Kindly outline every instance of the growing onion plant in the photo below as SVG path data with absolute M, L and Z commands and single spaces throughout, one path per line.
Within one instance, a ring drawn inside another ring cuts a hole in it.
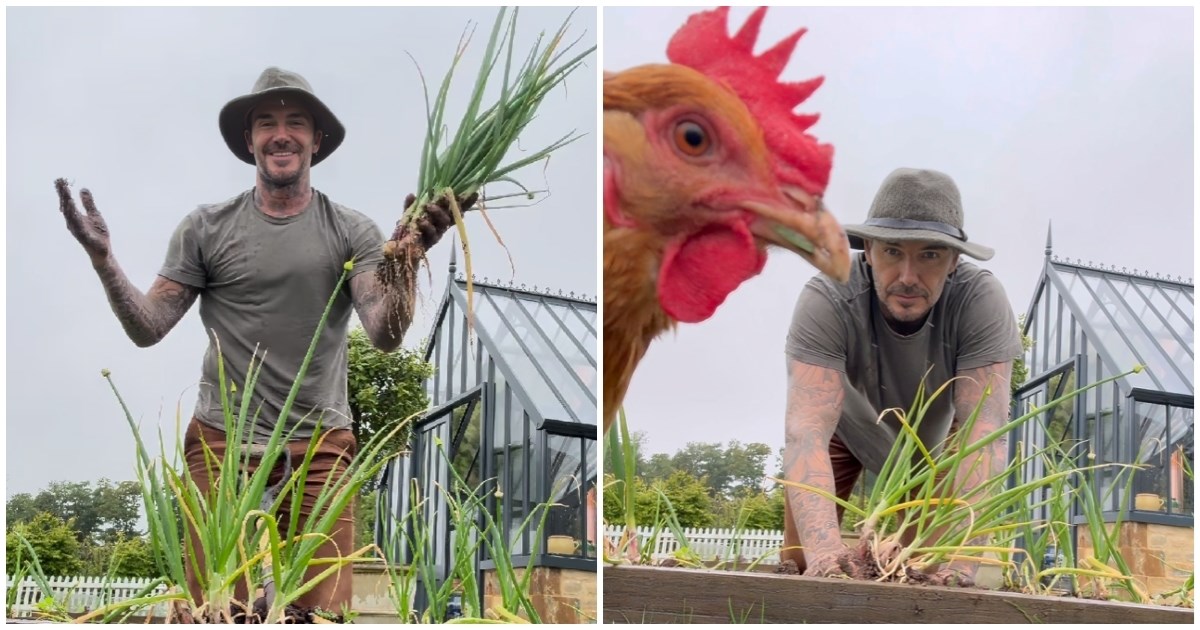
M 937 397 L 944 394 L 950 382 L 929 395 L 920 387 L 909 410 L 891 409 L 883 412 L 897 417 L 901 430 L 863 507 L 844 501 L 825 490 L 788 480 L 776 479 L 780 483 L 824 496 L 860 518 L 858 552 L 867 571 L 863 577 L 886 581 L 919 581 L 946 564 L 995 564 L 1014 570 L 1013 548 L 1021 534 L 1044 549 L 1048 541 L 1062 539 L 1068 497 L 1097 500 L 1087 485 L 1088 475 L 1101 468 L 1124 466 L 1117 464 L 1075 466 L 1058 454 L 1059 445 L 1052 444 L 1018 455 L 1002 472 L 969 489 L 956 488 L 957 480 L 966 478 L 980 462 L 979 454 L 1049 409 L 1085 392 L 1142 369 L 1138 368 L 1089 385 L 1034 408 L 973 442 L 968 441 L 991 387 L 985 387 L 984 396 L 960 428 L 942 443 L 930 449 L 918 438 L 917 429 Z M 1099 575 L 1103 570 L 1091 563 L 1081 568 L 1029 572 L 1031 581 L 1057 574 Z M 1051 461 L 1044 474 L 1033 478 L 1022 477 L 1022 472 L 1031 461 Z M 1050 522 L 1031 521 L 1033 510 L 1047 506 L 1052 516 Z M 1129 571 L 1123 566 L 1104 575 L 1109 579 Z M 1114 559 L 1110 548 L 1105 560 Z
M 595 46 L 573 54 L 578 41 L 566 42 L 570 16 L 550 38 L 541 33 L 522 61 L 515 47 L 518 10 L 514 9 L 506 24 L 507 7 L 501 7 L 496 15 L 467 106 L 453 134 L 446 124 L 445 115 L 454 73 L 470 39 L 465 34 L 433 100 L 422 73 L 421 79 L 426 101 L 427 127 L 421 155 L 416 192 L 409 200 L 390 240 L 384 246 L 385 263 L 379 267 L 378 275 L 395 299 L 408 299 L 416 261 L 421 257 L 415 225 L 427 204 L 441 200 L 453 214 L 464 257 L 468 291 L 468 314 L 473 313 L 472 263 L 468 237 L 460 205 L 492 183 L 506 183 L 516 186 L 522 192 L 490 197 L 476 205 L 501 246 L 503 242 L 486 214 L 486 202 L 516 196 L 532 198 L 535 194 L 514 177 L 519 169 L 548 159 L 552 153 L 583 136 L 570 131 L 540 150 L 505 163 L 511 148 L 535 116 L 547 95 L 582 65 Z M 484 98 L 491 81 L 499 79 L 499 99 L 485 109 Z
M 169 459 L 160 433 L 160 456 L 151 456 L 139 428 L 106 369 L 101 373 L 109 382 L 125 414 L 137 446 L 136 473 L 140 483 L 150 541 L 158 568 L 171 588 L 167 595 L 118 602 L 88 614 L 87 619 L 109 616 L 125 609 L 171 600 L 178 618 L 224 623 L 250 614 L 251 601 L 245 601 L 267 585 L 273 591 L 263 621 L 281 622 L 287 606 L 372 548 L 339 549 L 335 558 L 315 558 L 319 548 L 330 539 L 340 517 L 365 483 L 377 475 L 390 455 L 384 448 L 386 441 L 402 429 L 407 419 L 397 422 L 361 447 L 343 475 L 331 475 L 317 497 L 311 518 L 301 520 L 299 510 L 309 466 L 322 438 L 319 426 L 310 441 L 303 462 L 289 476 L 277 495 L 269 494 L 268 477 L 286 451 L 287 436 L 277 421 L 266 447 L 249 446 L 241 441 L 255 422 L 265 421 L 250 401 L 264 360 L 256 353 L 241 385 L 228 380 L 218 347 L 219 385 L 228 443 L 222 457 L 203 444 L 207 468 L 218 477 L 207 493 L 201 490 L 183 460 L 182 434 L 178 430 L 173 459 Z M 279 415 L 287 416 L 296 399 L 332 306 L 354 264 L 347 263 L 313 336 L 310 346 Z M 188 585 L 187 566 L 195 569 L 200 588 L 194 592 Z M 289 505 L 291 518 L 283 524 L 276 517 L 282 506 Z M 324 569 L 312 579 L 305 579 L 309 566 L 320 566 Z M 198 545 L 186 534 L 189 528 L 197 533 Z M 252 459 L 258 462 L 253 473 L 248 472 Z

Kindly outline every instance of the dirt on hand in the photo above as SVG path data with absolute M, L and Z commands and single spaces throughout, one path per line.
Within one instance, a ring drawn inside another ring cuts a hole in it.
M 926 573 L 910 567 L 906 570 L 906 581 L 911 584 L 926 584 L 936 586 L 969 587 L 975 586 L 971 577 L 959 570 L 944 568 L 932 573 Z
M 787 575 L 800 575 L 801 573 L 795 561 L 788 559 L 790 560 L 785 560 L 780 563 L 773 573 Z

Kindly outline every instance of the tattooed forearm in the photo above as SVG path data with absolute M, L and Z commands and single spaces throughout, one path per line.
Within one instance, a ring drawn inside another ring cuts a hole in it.
M 178 322 L 192 305 L 199 294 L 198 289 L 159 276 L 145 295 L 131 283 L 114 259 L 109 257 L 95 266 L 111 307 L 130 339 L 139 347 L 148 347 L 160 341 Z
M 359 273 L 351 279 L 350 284 L 356 310 L 365 331 L 374 346 L 386 352 L 393 351 L 399 347 L 413 317 L 413 305 L 408 296 L 415 296 L 415 273 L 406 273 L 400 279 L 398 287 L 386 292 L 377 278 L 376 273 Z
M 844 392 L 840 372 L 791 360 L 789 367 L 789 388 L 786 417 L 786 437 L 784 457 L 786 479 L 834 494 L 835 484 L 829 454 L 829 443 L 841 414 Z M 836 551 L 842 546 L 835 503 L 813 491 L 788 486 L 787 498 L 803 547 L 819 555 L 821 550 Z
M 1006 424 L 1010 414 L 1010 390 L 1011 362 L 1002 362 L 958 373 L 964 378 L 956 381 L 954 391 L 956 424 L 965 425 L 966 421 L 980 404 L 980 400 L 987 394 L 977 418 L 967 438 L 967 443 L 975 443 Z M 1008 440 L 1006 435 L 995 440 L 975 456 L 964 460 L 956 486 L 960 492 L 969 492 L 987 481 L 1000 475 L 1006 467 L 1008 452 Z

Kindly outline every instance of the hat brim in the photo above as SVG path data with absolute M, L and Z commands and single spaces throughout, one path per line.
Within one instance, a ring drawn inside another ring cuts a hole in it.
M 312 158 L 312 165 L 315 166 L 332 154 L 344 140 L 345 130 L 342 124 L 332 112 L 320 99 L 305 90 L 292 87 L 277 87 L 233 99 L 224 106 L 219 115 L 219 125 L 221 133 L 229 149 L 242 161 L 252 165 L 256 164 L 254 156 L 246 145 L 245 132 L 248 128 L 248 116 L 252 109 L 266 98 L 296 99 L 302 102 L 313 116 L 315 128 L 322 133 L 321 150 Z
M 962 241 L 943 233 L 929 230 L 885 228 L 862 225 L 843 225 L 850 247 L 859 250 L 865 249 L 864 240 L 876 240 L 888 242 L 915 241 L 928 241 L 949 247 L 978 260 L 990 260 L 994 255 L 994 249 L 983 245 Z

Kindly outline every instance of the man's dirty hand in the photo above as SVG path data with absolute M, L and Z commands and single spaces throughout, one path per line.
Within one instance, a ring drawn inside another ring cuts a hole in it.
M 858 578 L 864 574 L 862 555 L 842 545 L 837 549 L 823 553 L 811 554 L 806 559 L 807 566 L 804 575 L 811 577 L 843 577 Z
M 454 225 L 454 214 L 450 207 L 448 197 L 442 196 L 435 202 L 426 204 L 415 226 L 423 249 L 429 250 L 437 243 L 448 229 Z M 478 201 L 478 193 L 473 193 L 465 197 L 458 197 L 459 213 L 465 213 Z M 415 195 L 409 194 L 405 200 L 404 208 L 411 206 L 415 199 Z
M 976 567 L 963 563 L 953 562 L 948 565 L 940 568 L 929 575 L 929 583 L 935 585 L 946 586 L 969 587 L 974 586 L 974 576 Z
M 94 265 L 98 265 L 111 254 L 111 245 L 109 233 L 106 223 L 96 207 L 94 200 L 89 190 L 85 189 L 81 190 L 81 198 L 86 214 L 80 213 L 76 206 L 69 185 L 65 179 L 60 178 L 55 181 L 55 186 L 60 202 L 60 208 L 70 232 L 84 248 Z

